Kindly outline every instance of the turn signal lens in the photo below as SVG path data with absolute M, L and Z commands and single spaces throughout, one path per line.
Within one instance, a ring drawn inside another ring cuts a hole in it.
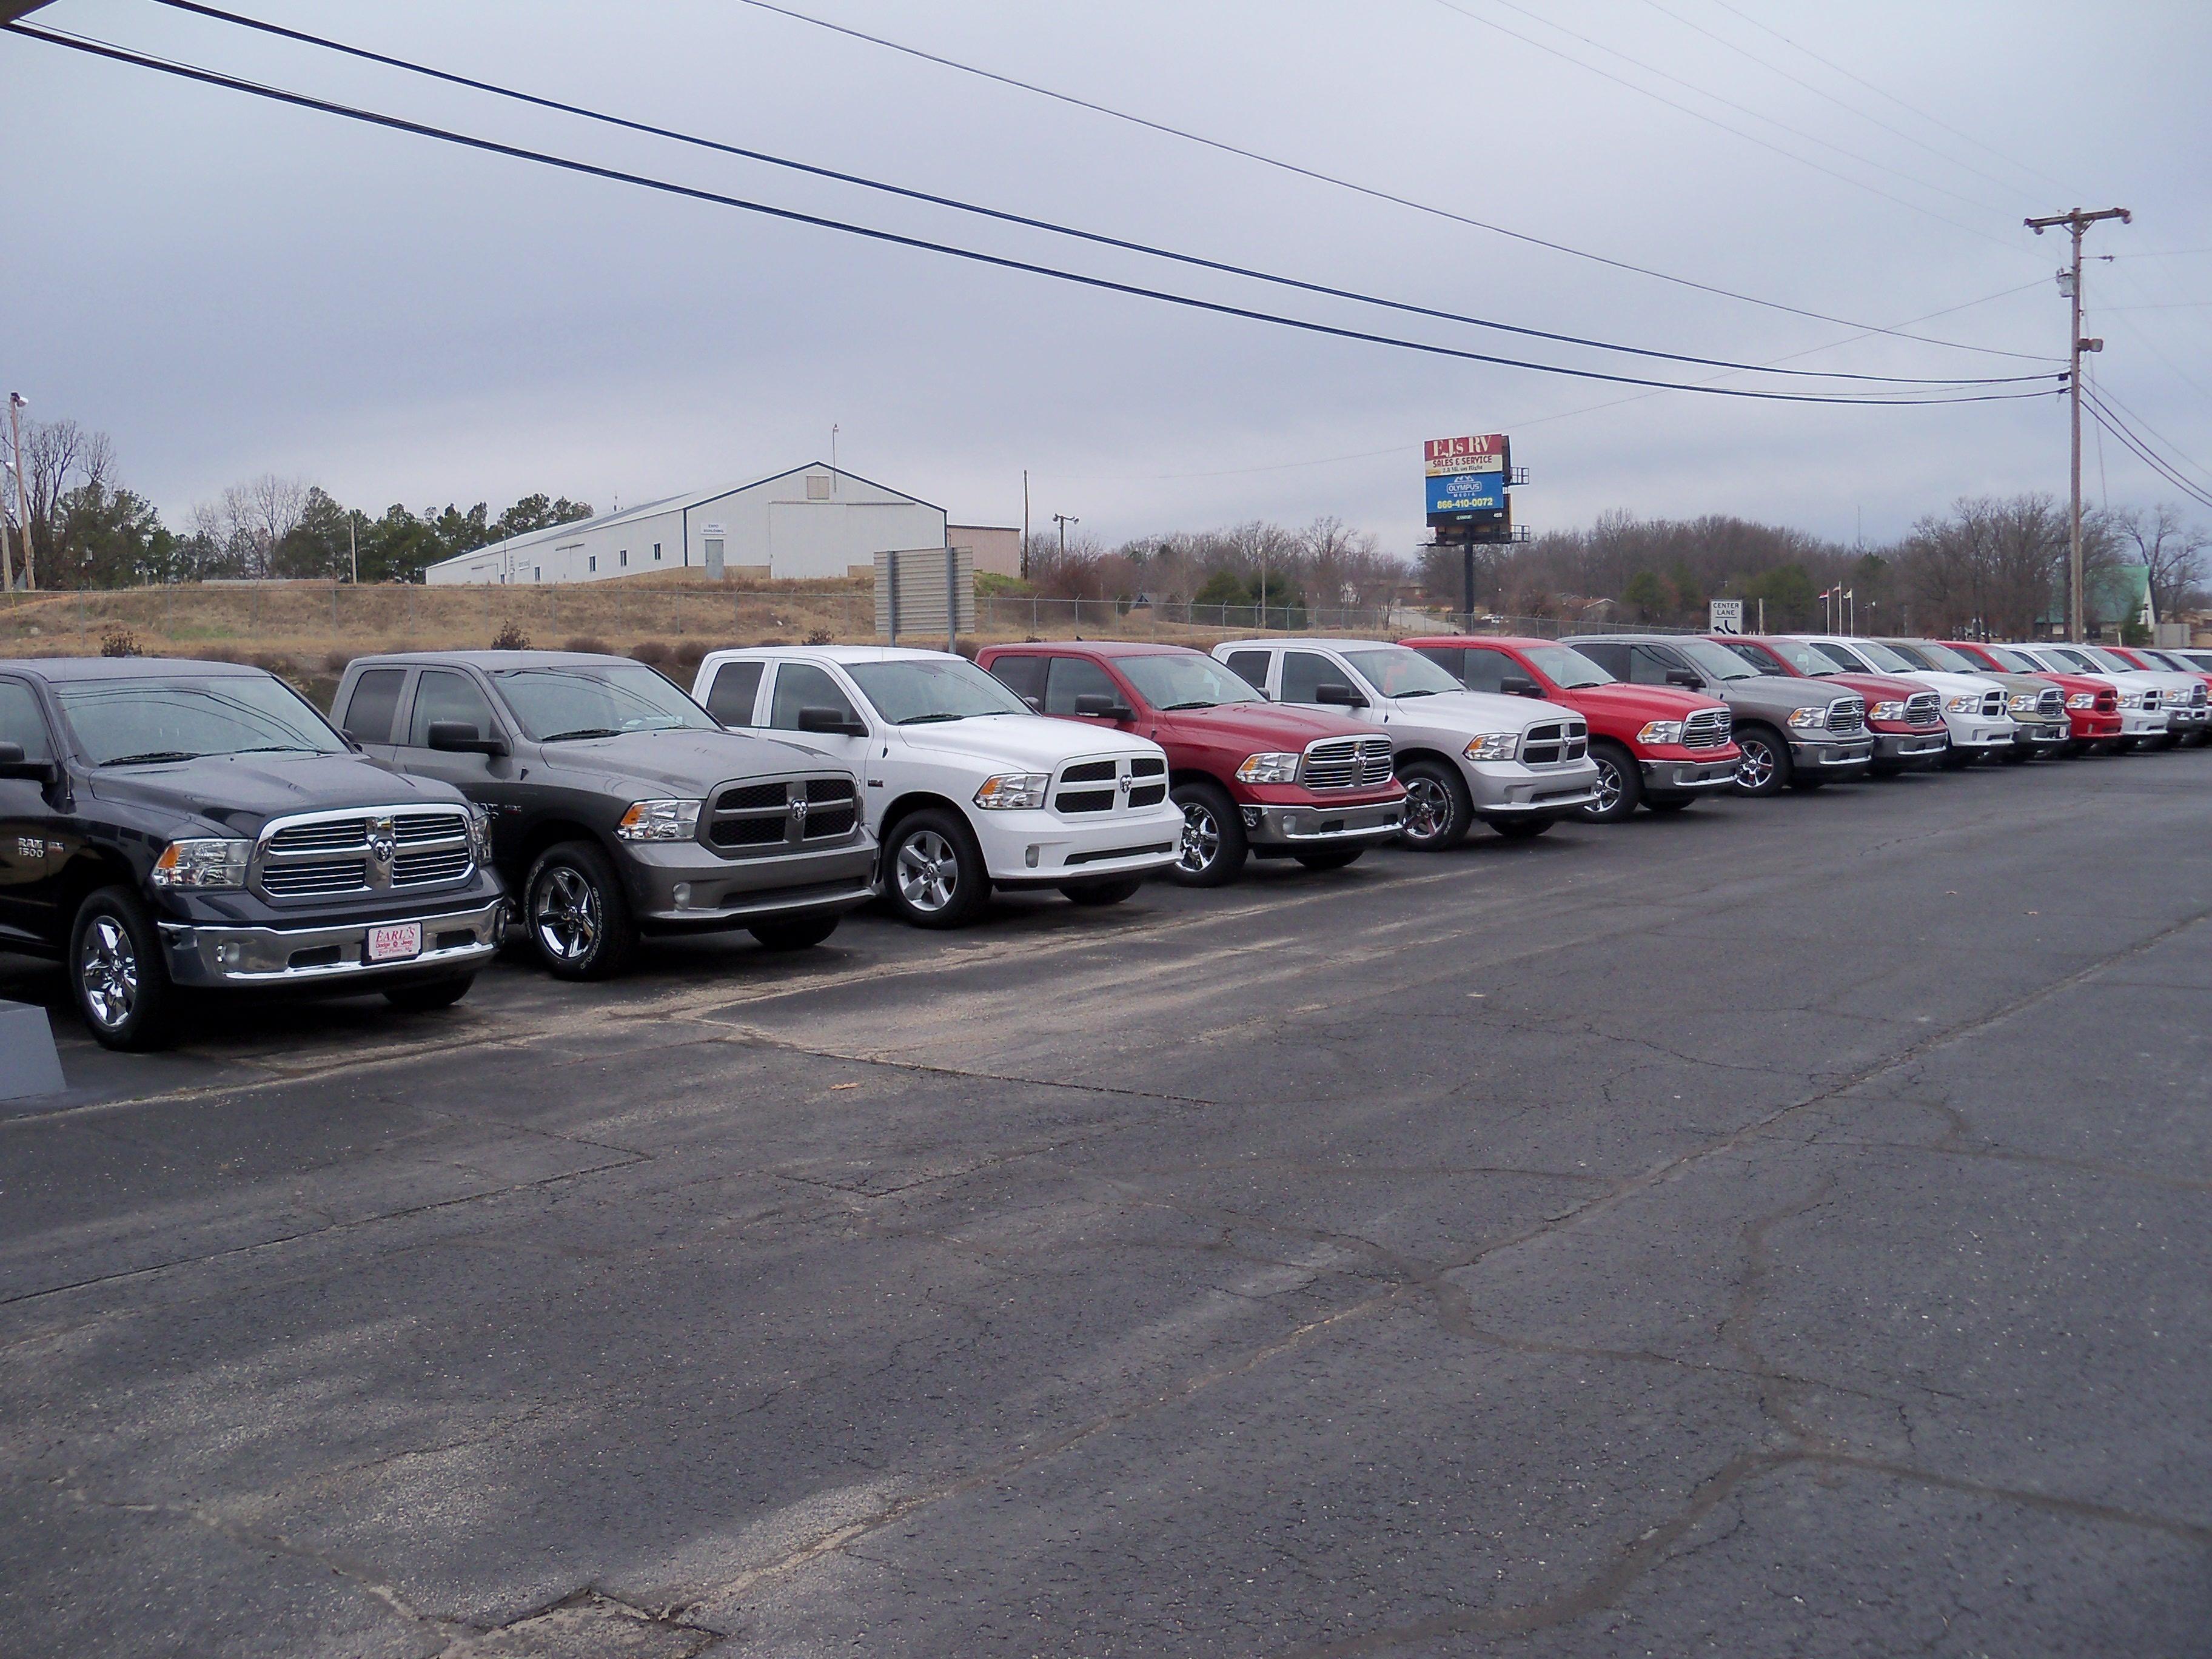
M 618 838 L 633 842 L 668 842 L 695 839 L 702 802 L 698 799 L 656 799 L 636 802 L 629 807 L 615 830 Z
M 1682 722 L 1669 720 L 1656 720 L 1645 724 L 1638 732 L 1638 742 L 1648 745 L 1678 744 L 1682 738 Z

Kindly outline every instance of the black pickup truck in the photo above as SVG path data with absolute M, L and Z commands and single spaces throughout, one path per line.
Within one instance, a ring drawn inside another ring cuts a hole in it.
M 143 659 L 0 660 L 0 949 L 60 958 L 77 1007 L 98 1041 L 117 1049 L 155 1048 L 174 1034 L 180 994 L 203 989 L 298 988 L 331 993 L 380 992 L 401 1008 L 429 1009 L 457 1001 L 498 946 L 507 903 L 489 862 L 487 821 L 455 788 L 433 781 L 393 775 L 353 750 L 307 701 L 266 672 L 228 664 Z
M 622 970 L 643 935 L 746 929 L 770 950 L 805 949 L 829 937 L 842 915 L 874 896 L 876 844 L 863 822 L 853 773 L 804 742 L 805 719 L 819 717 L 822 730 L 842 730 L 849 713 L 808 709 L 793 741 L 724 730 L 704 708 L 650 666 L 623 658 L 562 652 L 457 651 L 359 657 L 345 671 L 332 702 L 337 723 L 373 757 L 407 775 L 449 782 L 490 814 L 494 863 L 515 885 L 530 937 L 545 966 L 559 978 L 598 979 Z

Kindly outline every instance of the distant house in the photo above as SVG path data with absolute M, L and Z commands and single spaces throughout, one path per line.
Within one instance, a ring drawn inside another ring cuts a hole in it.
M 2118 636 L 2127 630 L 2141 629 L 2147 638 L 2158 622 L 2150 588 L 2148 566 L 2142 564 L 2118 564 L 2090 574 L 2084 587 L 2084 623 L 2094 636 Z M 2039 632 L 2048 637 L 2064 638 L 2070 625 L 2063 578 L 2048 613 L 2039 620 Z

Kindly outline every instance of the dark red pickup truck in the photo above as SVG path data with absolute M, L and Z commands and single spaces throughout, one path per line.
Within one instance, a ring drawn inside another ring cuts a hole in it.
M 1727 794 L 1736 781 L 1741 755 L 1733 738 L 1730 708 L 1717 699 L 1674 686 L 1626 683 L 1571 645 L 1534 638 L 1453 635 L 1401 641 L 1445 669 L 1471 690 L 1534 696 L 1582 714 L 1589 726 L 1590 757 L 1599 768 L 1598 800 L 1580 809 L 1585 817 L 1604 822 L 1626 818 L 1642 804 L 1656 811 L 1679 811 L 1703 795 Z
M 1185 815 L 1182 855 L 1171 873 L 1187 885 L 1211 886 L 1234 879 L 1249 856 L 1292 858 L 1316 870 L 1343 867 L 1371 846 L 1395 837 L 1404 819 L 1406 792 L 1395 778 L 1389 736 L 1345 717 L 1268 703 L 1248 684 L 1204 653 L 1176 646 L 1068 641 L 986 647 L 975 660 L 1042 714 L 1115 726 L 1160 744 L 1169 757 L 1172 798 Z

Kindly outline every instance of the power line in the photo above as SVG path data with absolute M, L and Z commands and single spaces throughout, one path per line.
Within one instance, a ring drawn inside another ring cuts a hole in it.
M 51 31 L 16 22 L 0 26 L 13 33 L 91 55 L 270 100 L 513 159 L 884 243 L 1215 314 L 1271 324 L 1325 337 L 1395 348 L 1440 357 L 1603 382 L 1775 402 L 1895 407 L 2013 400 L 2051 395 L 2045 392 L 1980 392 L 1930 397 L 1881 393 L 1850 394 L 1796 393 L 1677 382 L 1499 356 L 1236 306 L 865 226 L 507 143 L 252 82 L 183 63 L 159 58 L 88 38 Z
M 498 97 L 680 143 L 999 222 L 1291 289 L 1425 318 L 1599 350 L 1696 366 L 1763 372 L 1757 365 L 1621 343 L 1521 325 L 1310 282 L 987 206 L 806 162 L 538 94 L 201 3 L 201 0 L 156 0 L 165 6 Z M 1838 371 L 1776 369 L 1771 373 L 1793 378 L 1819 378 L 1883 384 L 1938 386 L 2018 384 L 2037 377 L 2027 375 L 1981 378 L 1892 376 Z
M 823 19 L 769 0 L 740 0 L 754 9 L 967 75 L 1376 200 L 1544 249 L 1708 295 L 1813 320 L 1966 351 L 2041 362 L 2056 361 L 2046 355 L 2008 350 L 1906 333 L 1770 300 L 1543 238 L 1277 157 L 878 35 Z
M 1466 9 L 1453 0 L 1433 0 L 1435 3 L 1471 22 L 1492 29 L 1685 114 L 1827 176 L 1993 244 L 2019 252 L 2017 245 L 1822 164 L 1622 77 Z
M 2133 418 L 2142 429 L 2160 442 L 2175 457 L 2212 482 L 2212 470 L 2184 452 L 2169 438 L 2154 428 L 2136 410 L 2108 388 L 2093 379 L 2090 384 L 2098 396 Z
M 2120 421 L 2122 409 L 2152 435 L 2147 440 L 2130 428 L 2130 435 L 2147 448 L 2154 448 L 2153 439 L 2171 453 L 2172 459 L 2165 459 L 2165 465 L 2177 471 L 2179 465 L 2185 465 L 2212 479 L 2212 472 L 2185 453 L 2142 421 L 2142 417 L 2092 379 L 2085 382 L 2084 395 L 2103 408 L 2113 421 Z M 2208 487 L 2191 482 L 2185 487 L 2199 489 Z
M 2187 480 L 2154 453 L 2149 446 L 2134 434 L 2119 417 L 2106 409 L 2093 390 L 2084 387 L 2093 418 L 2159 476 L 2198 504 L 2212 508 L 2212 495 Z

